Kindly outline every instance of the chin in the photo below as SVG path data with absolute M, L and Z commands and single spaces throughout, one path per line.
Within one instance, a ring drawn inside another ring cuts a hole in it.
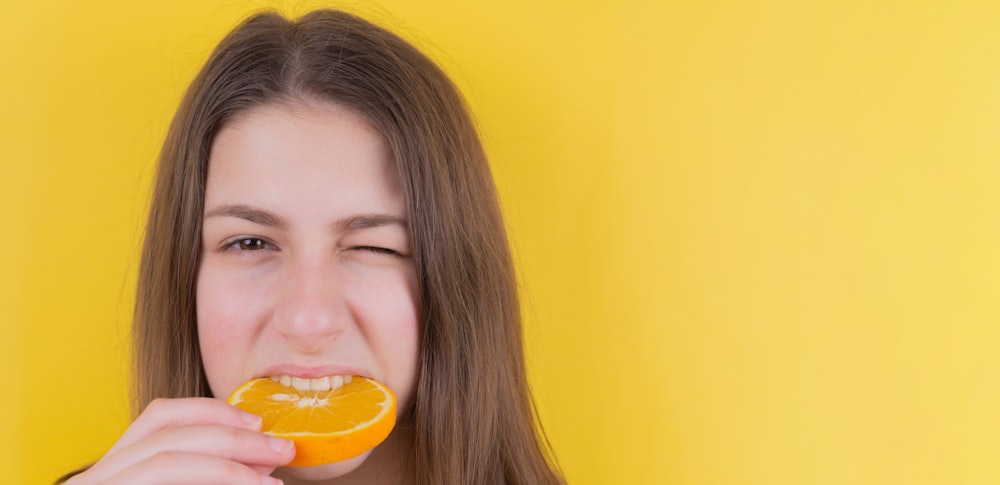
M 362 454 L 353 458 L 341 461 L 323 465 L 302 467 L 281 467 L 276 475 L 281 476 L 285 476 L 302 480 L 321 480 L 341 477 L 354 471 L 362 465 L 371 453 L 372 449 Z

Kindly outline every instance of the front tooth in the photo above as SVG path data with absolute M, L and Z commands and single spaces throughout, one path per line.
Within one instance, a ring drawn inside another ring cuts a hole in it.
M 287 387 L 291 387 L 291 377 L 288 375 L 281 375 L 279 380 L 281 384 Z
M 343 381 L 345 384 L 350 383 L 353 377 L 354 376 L 348 375 L 344 376 L 343 377 Z
M 271 376 L 270 379 L 276 382 L 280 382 L 280 377 L 278 376 Z
M 292 385 L 295 389 L 302 391 L 306 391 L 310 388 L 308 379 L 293 376 L 291 379 Z
M 331 388 L 330 377 L 321 377 L 314 379 L 310 379 L 310 389 L 314 391 L 329 391 Z
M 337 375 L 330 378 L 331 382 L 331 388 L 333 389 L 337 389 L 343 386 L 344 382 L 344 378 L 340 375 Z

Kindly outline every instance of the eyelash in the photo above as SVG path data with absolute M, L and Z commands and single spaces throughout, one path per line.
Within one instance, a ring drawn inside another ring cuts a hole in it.
M 223 251 L 252 252 L 258 251 L 264 249 L 277 249 L 277 247 L 264 239 L 256 237 L 240 237 L 223 245 Z M 252 249 L 243 248 L 243 243 L 247 242 L 255 242 L 259 247 Z
M 354 250 L 360 250 L 367 251 L 378 254 L 383 254 L 397 257 L 402 256 L 399 252 L 391 249 L 381 247 L 365 246 L 356 246 L 349 249 Z
M 258 251 L 264 249 L 273 249 L 277 250 L 278 248 L 266 240 L 261 238 L 253 237 L 241 237 L 227 243 L 223 247 L 223 251 L 236 251 L 242 253 L 246 253 Z M 401 257 L 402 254 L 394 250 L 387 248 L 371 246 L 356 246 L 348 249 L 351 250 L 359 250 L 371 252 L 377 254 L 381 254 Z M 243 243 L 253 242 L 255 246 L 259 246 L 254 249 L 247 249 L 243 247 Z

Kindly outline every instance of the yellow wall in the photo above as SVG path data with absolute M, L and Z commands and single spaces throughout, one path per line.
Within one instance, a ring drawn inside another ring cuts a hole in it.
M 386 0 L 378 7 L 349 5 L 414 40 L 442 63 L 465 91 L 484 131 L 514 238 L 525 298 L 531 375 L 546 427 L 568 477 L 573 484 L 1000 484 L 1000 111 L 1000 11 L 994 2 L 713 1 L 703 2 L 437 2 Z M 0 353 L 8 384 L 0 418 L 4 483 L 41 483 L 106 451 L 126 424 L 125 356 L 139 232 L 153 160 L 180 93 L 220 36 L 253 8 L 229 1 L 186 0 L 167 2 L 8 2 L 0 19 L 0 195 L 4 221 Z M 298 12 L 318 2 L 253 3 Z

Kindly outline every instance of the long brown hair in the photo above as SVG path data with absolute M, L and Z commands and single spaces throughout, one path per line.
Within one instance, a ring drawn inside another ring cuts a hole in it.
M 255 106 L 276 102 L 317 99 L 332 101 L 361 115 L 388 141 L 403 186 L 424 321 L 416 399 L 406 418 L 415 435 L 412 460 L 418 484 L 562 483 L 535 414 L 526 378 L 515 276 L 498 201 L 486 157 L 460 93 L 432 61 L 396 35 L 355 16 L 340 11 L 319 10 L 293 21 L 274 13 L 257 14 L 242 23 L 221 41 L 187 92 L 174 119 L 162 151 L 145 237 L 134 322 L 134 416 L 157 397 L 211 396 L 201 362 L 196 328 L 195 285 L 199 263 L 201 223 L 209 150 L 215 135 L 233 116 Z

